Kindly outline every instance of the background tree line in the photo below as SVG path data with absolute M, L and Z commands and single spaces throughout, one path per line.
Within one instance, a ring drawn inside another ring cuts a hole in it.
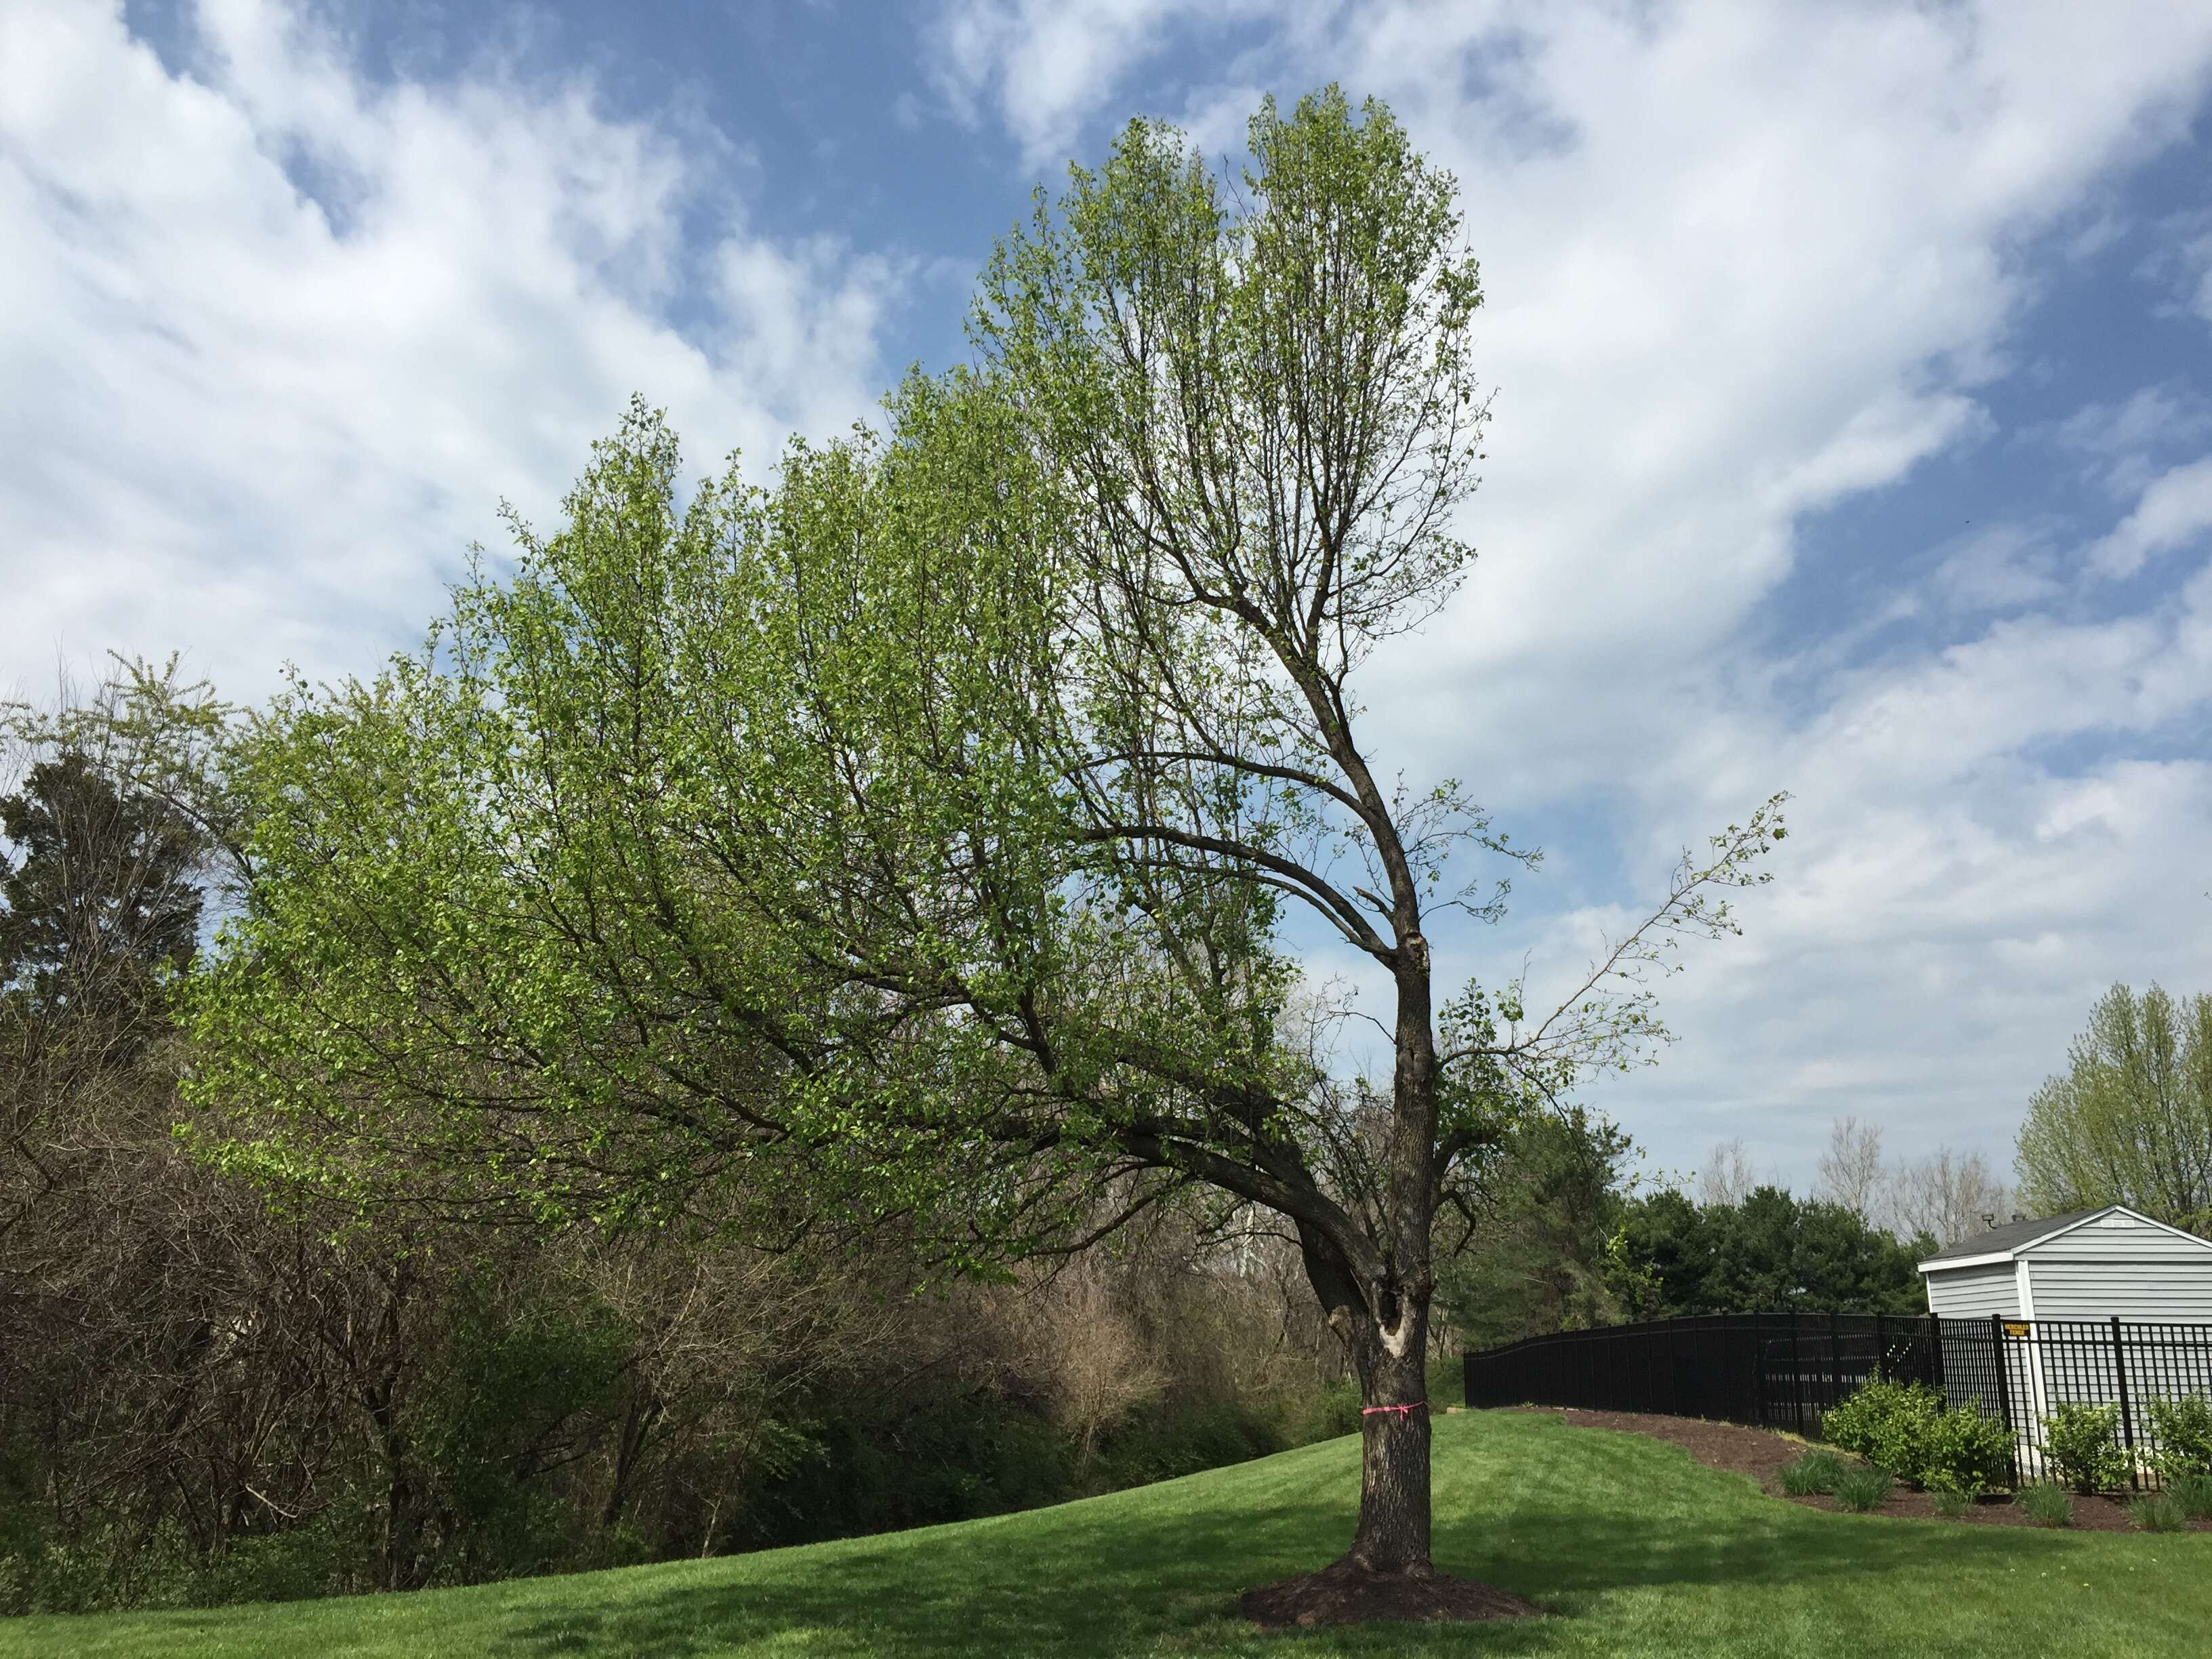
M 414 1587 L 771 1546 L 981 1515 L 1182 1474 L 1357 1428 L 1358 1401 L 1342 1346 L 1310 1296 L 1294 1239 L 1252 1209 L 1176 1200 L 1097 1242 L 980 1283 L 950 1278 L 923 1241 L 877 1227 L 860 1243 L 830 1231 L 781 1249 L 741 1245 L 711 1212 L 611 1238 L 590 1227 L 544 1230 L 271 1185 L 179 1087 L 191 1053 L 178 1006 L 214 918 L 249 879 L 238 810 L 208 749 L 228 715 L 208 691 L 137 667 L 82 704 L 13 714 L 16 787 L 0 800 L 0 1608 L 19 1611 L 175 1604 Z M 1455 1216 L 1500 1239 L 1532 1279 L 1509 1316 L 1454 1296 L 1438 1365 L 1511 1322 L 1613 1318 L 1658 1305 L 1616 1238 L 1589 1263 L 1570 1218 L 1613 1216 L 1626 1138 L 1573 1109 L 1536 1116 L 1486 1152 Z M 1475 1231 L 1442 1226 L 1438 1249 L 1455 1257 Z
M 733 1246 L 710 1216 L 617 1240 L 299 1200 L 282 1203 L 179 1135 L 178 992 L 228 884 L 222 825 L 201 785 L 131 787 L 192 747 L 197 715 L 173 684 L 149 678 L 57 718 L 19 719 L 16 783 L 0 807 L 0 1611 L 193 1601 L 417 1585 L 764 1546 L 990 1513 L 1246 1458 L 1355 1423 L 1340 1349 L 1304 1292 L 1293 1250 L 1245 1218 L 1164 1208 L 1113 1242 L 988 1283 L 943 1283 L 920 1248 L 879 1231 L 859 1255 L 825 1238 L 780 1252 Z
M 219 805 L 175 778 L 201 715 L 172 683 L 144 675 L 89 707 L 19 725 L 17 787 L 0 801 L 0 1606 L 59 1607 L 400 1587 L 770 1545 L 991 1512 L 1230 1462 L 1352 1425 L 1358 1404 L 1287 1241 L 1250 1214 L 1165 1206 L 1125 1235 L 993 1285 L 957 1284 L 916 1297 L 933 1266 L 921 1247 L 737 1249 L 710 1224 L 621 1239 L 283 1205 L 179 1137 L 177 989 L 229 884 Z M 1723 1144 L 1690 1188 L 1642 1179 L 1632 1143 L 1604 1119 L 1572 1109 L 1529 1116 L 1486 1157 L 1439 1226 L 1445 1366 L 1461 1346 L 1620 1320 L 1793 1307 L 1916 1314 L 1925 1308 L 1915 1261 L 2010 1203 L 1977 1156 L 1887 1165 L 1872 1126 L 1838 1121 L 1812 1199 L 1754 1179 L 1741 1144 Z M 2200 1216 L 2206 1004 L 2116 989 L 2100 1003 L 2066 1073 L 2039 1091 L 2022 1133 L 2023 1202 L 2053 1210 L 2116 1198 L 2181 1223 Z
M 1526 1124 L 1493 1167 L 1479 1203 L 1491 1246 L 1480 1255 L 1456 1256 L 1444 1279 L 1444 1299 L 1455 1328 L 1474 1346 L 1563 1329 L 1689 1315 L 1805 1309 L 1871 1312 L 1924 1313 L 1926 1302 L 1915 1265 L 1936 1243 L 1925 1236 L 1903 1241 L 1850 1206 L 1828 1198 L 1802 1199 L 1771 1182 L 1718 1190 L 1708 1181 L 1698 1194 L 1640 1176 L 1634 1146 L 1616 1127 L 1585 1113 L 1572 1112 Z
M 2016 1189 L 1996 1176 L 1979 1153 L 1942 1147 L 1917 1161 L 1886 1159 L 1880 1127 L 1848 1115 L 1833 1121 L 1813 1196 L 1801 1198 L 1759 1176 L 1741 1139 L 1717 1143 L 1692 1182 L 1655 1186 L 1637 1176 L 1635 1148 L 1616 1127 L 1582 1113 L 1537 1121 L 1522 1127 L 1480 1190 L 1481 1219 L 1497 1243 L 1483 1259 L 1457 1261 L 1447 1278 L 1447 1303 L 1456 1328 L 1476 1344 L 1632 1319 L 1802 1308 L 1863 1312 L 1925 1313 L 1917 1261 L 1994 1224 L 2115 1203 L 2205 1237 L 2212 1224 L 2212 994 L 2175 999 L 2155 984 L 2142 994 L 2119 984 L 2099 999 L 2067 1054 L 2067 1070 L 2047 1079 L 2033 1095 L 2016 1140 Z

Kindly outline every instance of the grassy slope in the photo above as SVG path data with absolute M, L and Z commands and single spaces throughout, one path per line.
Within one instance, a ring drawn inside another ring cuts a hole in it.
M 792 1550 L 447 1591 L 173 1613 L 0 1620 L 0 1655 L 238 1656 L 241 1659 L 386 1659 L 386 1656 L 691 1659 L 696 1656 L 1211 1655 L 1290 1651 L 1305 1659 L 1340 1653 L 1555 1655 L 2202 1655 L 2212 1619 L 2212 1536 L 2066 1534 L 1827 1515 L 1763 1497 L 1747 1480 L 1705 1469 L 1659 1443 L 1505 1413 L 1440 1417 L 1436 1463 L 1438 1563 L 1554 1607 L 1564 1616 L 1504 1626 L 1385 1626 L 1275 1639 L 1255 1636 L 1233 1613 L 1236 1590 L 1323 1564 L 1347 1538 L 1357 1479 L 1357 1442 L 1342 1439 L 1208 1474 L 1020 1516 Z

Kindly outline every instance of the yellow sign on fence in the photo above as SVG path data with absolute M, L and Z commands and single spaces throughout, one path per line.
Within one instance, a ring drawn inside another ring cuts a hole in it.
M 2017 1337 L 2027 1337 L 2031 1332 L 2031 1322 L 2021 1321 L 2008 1321 L 2003 1322 L 2003 1329 L 2008 1335 Z

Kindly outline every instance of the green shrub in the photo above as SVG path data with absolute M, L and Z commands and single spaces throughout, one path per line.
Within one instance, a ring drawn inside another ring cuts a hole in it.
M 1358 1432 L 1362 1427 L 1362 1401 L 1357 1383 L 1347 1382 L 1328 1385 L 1305 1401 L 1301 1408 L 1291 1413 L 1287 1434 L 1292 1444 L 1304 1444 Z M 1432 1388 L 1430 1397 L 1432 1401 L 1440 1397 Z
M 2072 1501 L 2062 1488 L 2049 1485 L 2037 1485 L 2022 1490 L 2017 1498 L 2018 1505 L 2033 1523 L 2047 1527 L 2063 1527 L 2070 1524 L 2072 1517 Z
M 367 1586 L 348 1579 L 343 1558 L 359 1545 L 326 1516 L 302 1528 L 232 1539 L 213 1553 L 197 1550 L 174 1520 L 165 1520 L 145 1534 L 104 1526 L 72 1540 L 45 1539 L 0 1556 L 0 1613 L 100 1612 L 125 1608 L 172 1609 L 317 1597 Z
M 326 1523 L 233 1540 L 222 1550 L 199 1564 L 190 1591 L 179 1605 L 223 1605 L 240 1602 L 306 1599 L 328 1595 L 345 1582 L 346 1557 L 353 1542 L 337 1524 Z
M 758 1437 L 773 1446 L 773 1457 L 749 1480 L 733 1483 L 735 1502 L 722 1514 L 720 1534 L 727 1547 L 769 1547 L 963 1520 L 1060 1501 L 1079 1495 L 1070 1438 L 1015 1401 L 946 1389 L 908 1395 L 903 1418 L 862 1401 L 830 1401 L 818 1416 L 763 1425 Z
M 2212 1520 L 2212 1475 L 2189 1474 L 2169 1477 L 2166 1490 L 2191 1520 Z
M 1780 1480 L 1784 1491 L 1793 1497 L 1834 1492 L 1838 1482 L 1847 1471 L 1843 1461 L 1831 1451 L 1815 1450 L 1804 1454 L 1780 1471 Z
M 2002 1422 L 1986 1416 L 1978 1401 L 1940 1413 L 1921 1427 L 1921 1467 L 1911 1476 L 1932 1491 L 1953 1492 L 1970 1498 L 2008 1484 L 2014 1452 L 2013 1433 Z
M 1940 1394 L 1929 1384 L 1870 1381 L 1825 1416 L 1824 1437 L 1837 1447 L 1859 1455 L 1910 1485 L 1977 1494 L 2008 1483 L 2013 1452 L 2012 1437 L 2003 1424 L 1985 1415 L 1978 1402 L 1948 1409 Z
M 2061 1478 L 2084 1495 L 2119 1484 L 2128 1477 L 2128 1462 L 2115 1438 L 2120 1414 L 2118 1405 L 2061 1404 L 2053 1414 L 2042 1419 L 2050 1460 Z
M 1093 1482 L 1107 1490 L 1143 1485 L 1247 1461 L 1285 1449 L 1289 1441 L 1280 1415 L 1230 1401 L 1157 1408 L 1136 1416 L 1113 1434 L 1099 1458 Z
M 544 1474 L 551 1459 L 543 1455 L 569 1425 L 614 1413 L 633 1339 L 602 1307 L 544 1294 L 510 1303 L 495 1292 L 489 1279 L 468 1285 L 457 1297 L 452 1326 L 416 1406 L 415 1449 L 435 1525 L 425 1528 L 416 1571 L 427 1584 L 465 1583 L 544 1572 L 565 1559 L 570 1549 L 570 1506 Z
M 1943 1413 L 1942 1398 L 1929 1385 L 1875 1380 L 1868 1382 L 1825 1415 L 1822 1426 L 1823 1437 L 1840 1449 L 1856 1454 L 1901 1480 L 1917 1483 L 1924 1462 L 1926 1443 L 1932 1425 Z
M 1962 1489 L 1930 1486 L 1932 1508 L 1937 1515 L 1954 1518 L 1964 1515 L 1972 1504 L 1972 1496 Z
M 1890 1475 L 1880 1468 L 1859 1468 L 1846 1470 L 1835 1484 L 1834 1494 L 1839 1504 L 1850 1510 L 1864 1512 L 1879 1509 L 1889 1498 L 1893 1484 Z
M 2188 1518 L 2182 1508 L 2169 1494 L 2159 1493 L 2137 1498 L 2129 1504 L 2128 1511 L 2131 1523 L 2139 1530 L 2160 1533 L 2179 1532 L 2188 1529 Z
M 2201 1391 L 2172 1399 L 2153 1398 L 2146 1402 L 2146 1413 L 2151 1434 L 2159 1447 L 2150 1461 L 2168 1478 L 2181 1475 L 2212 1476 L 2212 1400 Z

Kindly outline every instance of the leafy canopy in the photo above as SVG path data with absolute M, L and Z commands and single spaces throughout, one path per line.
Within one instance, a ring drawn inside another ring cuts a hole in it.
M 2094 1006 L 2087 1027 L 2069 1045 L 2066 1073 L 2049 1078 L 2035 1092 L 2018 1138 L 2015 1165 L 2023 1198 L 2044 1214 L 2118 1202 L 2172 1224 L 2203 1231 L 2212 1224 L 2212 996 L 2203 993 L 2179 1000 L 2154 984 L 2139 997 L 2124 985 L 2114 987 Z
M 1552 1010 L 1530 1017 L 1518 986 L 1432 1002 L 1425 908 L 1434 896 L 1494 917 L 1504 887 L 1444 886 L 1449 854 L 1468 844 L 1526 859 L 1451 782 L 1421 788 L 1378 774 L 1359 741 L 1353 674 L 1378 643 L 1433 615 L 1473 556 L 1453 532 L 1487 413 L 1468 363 L 1478 274 L 1462 245 L 1453 188 L 1379 104 L 1354 113 L 1334 89 L 1255 117 L 1243 190 L 1231 190 L 1169 129 L 1142 122 L 999 250 L 977 301 L 975 368 L 902 386 L 878 433 L 789 447 L 765 487 L 731 468 L 681 502 L 677 440 L 641 402 L 595 456 L 550 536 L 516 520 L 514 574 L 471 573 L 427 645 L 368 683 L 293 687 L 252 724 L 223 774 L 252 874 L 195 1006 L 197 1098 L 238 1113 L 226 1158 L 264 1178 L 483 1209 L 622 1224 L 666 1218 L 703 1182 L 740 1192 L 745 1224 L 772 1237 L 827 1219 L 913 1226 L 969 1265 L 1082 1237 L 1190 1182 L 1279 1211 L 1334 1265 L 1332 1291 L 1392 1325 L 1403 1292 L 1426 1298 L 1430 1221 L 1452 1174 L 1593 1064 L 1628 1064 L 1660 1033 L 1638 975 L 1674 934 L 1734 926 L 1707 891 L 1738 884 L 1782 830 L 1769 809 L 1682 864 L 1661 906 Z M 1395 1073 L 1387 1087 L 1340 1075 L 1278 935 L 1286 904 L 1309 906 L 1393 976 Z

